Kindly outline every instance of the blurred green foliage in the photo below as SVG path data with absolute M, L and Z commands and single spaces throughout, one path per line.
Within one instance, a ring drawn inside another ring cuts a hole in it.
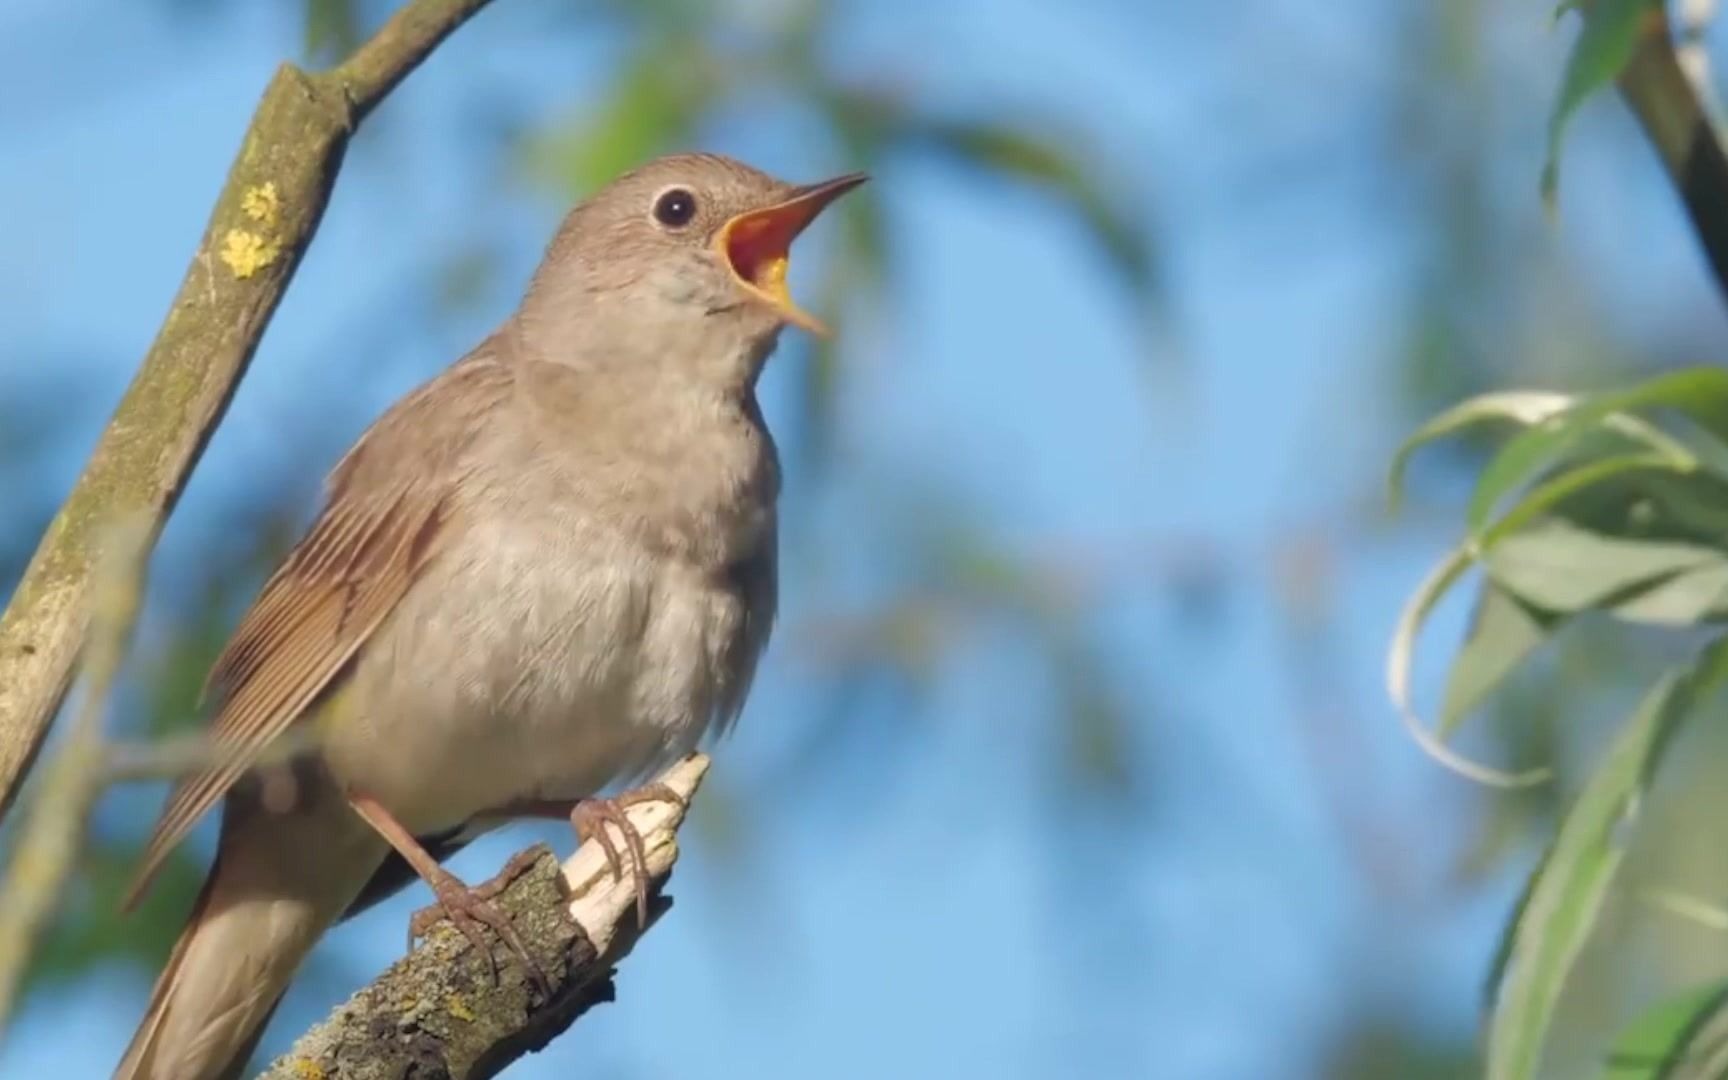
M 1627 888 L 1619 879 L 1634 829 L 1677 728 L 1707 700 L 1720 707 L 1718 689 L 1728 673 L 1728 638 L 1713 634 L 1728 604 L 1728 530 L 1721 527 L 1728 494 L 1728 370 L 1712 367 L 1671 372 L 1625 390 L 1588 396 L 1495 393 L 1464 403 L 1422 428 L 1394 463 L 1394 489 L 1411 448 L 1487 420 L 1512 420 L 1518 428 L 1481 470 L 1466 518 L 1467 536 L 1444 566 L 1479 564 L 1485 580 L 1475 618 L 1454 662 L 1440 729 L 1443 736 L 1549 639 L 1583 616 L 1708 635 L 1708 645 L 1661 677 L 1583 782 L 1563 815 L 1548 853 L 1532 872 L 1524 899 L 1512 916 L 1494 976 L 1487 1074 L 1496 1080 L 1540 1077 L 1552 1027 L 1575 987 L 1580 961 L 1611 895 Z M 1669 1004 L 1627 1036 L 1647 1048 L 1657 1031 L 1670 1040 L 1651 1060 L 1678 1062 L 1679 1073 L 1658 1068 L 1642 1075 L 1691 1075 L 1697 1036 L 1728 1014 L 1718 993 L 1676 1024 Z M 1417 596 L 1396 647 L 1405 658 L 1433 597 Z M 1687 827 L 1708 830 L 1720 805 L 1710 805 Z M 1430 580 L 1437 591 L 1450 587 L 1459 577 L 1449 572 Z M 1609 1067 L 1623 1075 L 1628 1057 L 1620 1053 Z
M 799 0 L 746 20 L 729 19 L 724 5 L 655 0 L 599 3 L 557 14 L 552 29 L 575 44 L 597 29 L 616 33 L 623 44 L 604 89 L 574 114 L 502 139 L 500 176 L 523 179 L 563 200 L 574 200 L 650 156 L 689 145 L 717 115 L 770 91 L 806 106 L 830 140 L 833 169 L 884 169 L 907 157 L 944 160 L 980 181 L 1026 185 L 1068 216 L 1123 287 L 1124 307 L 1155 323 L 1162 303 L 1154 227 L 1139 192 L 1132 206 L 1116 205 L 1116 178 L 1077 127 L 1057 118 L 954 115 L 890 88 L 849 82 L 828 62 L 828 41 L 849 6 L 837 0 Z M 1017 621 L 1048 665 L 1060 705 L 1053 712 L 1065 790 L 1132 793 L 1132 755 L 1121 751 L 1127 719 L 1112 662 L 1096 649 L 1081 613 L 1062 608 L 1037 581 L 1045 572 L 996 547 L 979 528 L 949 514 L 944 533 L 909 536 L 929 565 L 921 584 L 864 617 L 869 632 L 850 635 L 832 678 L 836 696 L 827 729 L 843 726 L 849 689 L 874 682 L 917 697 L 954 633 L 1002 619 Z M 141 911 L 121 921 L 112 910 L 142 832 L 137 821 L 118 827 L 102 822 L 63 924 L 37 960 L 38 985 L 74 979 L 98 965 L 125 963 L 151 970 L 164 957 L 202 872 L 197 854 L 181 850 Z M 237 533 L 256 537 L 235 559 L 209 568 L 208 589 L 182 604 L 168 633 L 151 641 L 137 714 L 147 734 L 194 722 L 202 680 L 240 607 L 290 540 L 299 506 L 238 507 Z M 882 289 L 896 258 L 883 194 L 870 186 L 840 205 L 839 240 L 821 270 L 815 307 L 838 319 L 846 306 L 892 302 Z M 362 0 L 294 0 L 301 5 L 304 61 L 326 65 L 353 49 L 395 4 Z M 806 365 L 795 448 L 801 467 L 822 467 L 833 450 L 825 441 L 845 374 L 833 341 L 821 341 Z M 485 295 L 498 268 L 483 244 L 456 242 L 429 283 L 433 299 L 455 306 Z M 736 852 L 749 834 L 738 800 L 718 782 L 702 804 L 703 825 Z M 24 423 L 1 426 L 0 465 L 27 468 L 45 451 Z M 9 581 L 28 552 L 36 531 L 18 526 L 0 538 Z M 198 18 L 222 0 L 163 0 Z M 811 749 L 831 738 L 818 723 Z
M 1721 474 L 1708 419 L 1624 428 L 1637 414 L 1618 406 L 1576 420 L 1565 438 L 1541 428 L 1512 459 L 1494 457 L 1493 425 L 1447 429 L 1446 465 L 1493 476 L 1470 517 L 1478 541 L 1503 502 L 1540 489 L 1546 502 L 1498 540 L 1472 628 L 1453 667 L 1440 725 L 1449 734 L 1469 712 L 1485 710 L 1494 742 L 1511 761 L 1554 765 L 1555 783 L 1494 800 L 1455 870 L 1459 889 L 1478 887 L 1583 807 L 1615 811 L 1588 820 L 1588 861 L 1570 858 L 1561 871 L 1603 870 L 1605 818 L 1624 817 L 1634 792 L 1623 769 L 1606 795 L 1594 788 L 1603 702 L 1627 709 L 1660 665 L 1710 631 L 1649 630 L 1649 622 L 1709 624 L 1722 608 Z M 800 105 L 834 169 L 890 170 L 905 160 L 944 162 L 973 183 L 1023 185 L 1057 207 L 1121 288 L 1125 313 L 1151 332 L 1169 321 L 1153 177 L 1122 176 L 1098 125 L 1034 108 L 954 110 L 899 85 L 861 82 L 834 68 L 829 45 L 856 0 L 790 0 L 730 21 L 727 5 L 683 0 L 610 0 L 562 8 L 546 30 L 576 43 L 601 28 L 621 42 L 604 86 L 577 112 L 498 139 L 499 174 L 571 200 L 645 157 L 695 141 L 716 117 L 771 94 Z M 1508 383 L 1580 388 L 1663 365 L 1672 342 L 1630 341 L 1556 283 L 1568 276 L 1550 246 L 1530 242 L 1542 224 L 1541 200 L 1494 197 L 1504 148 L 1530 140 L 1493 98 L 1500 84 L 1487 43 L 1507 5 L 1461 0 L 1406 6 L 1389 25 L 1398 62 L 1384 87 L 1383 167 L 1413 228 L 1414 267 L 1393 323 L 1392 378 L 1412 416 Z M 976 517 L 931 512 L 964 493 L 940 492 L 930 499 L 884 500 L 885 530 L 908 555 L 899 586 L 868 611 L 848 613 L 804 643 L 828 681 L 828 708 L 810 718 L 808 742 L 785 763 L 789 784 L 814 757 L 855 735 L 847 721 L 859 699 L 876 696 L 902 703 L 910 732 L 940 668 L 978 636 L 1005 632 L 1049 674 L 1050 793 L 1141 808 L 1153 786 L 1127 748 L 1149 706 L 1121 689 L 1137 671 L 1103 647 L 1094 609 L 1100 589 L 1075 589 L 1066 565 L 1005 548 Z M 39 987 L 119 963 L 147 972 L 164 956 L 202 868 L 182 852 L 138 918 L 117 922 L 111 910 L 143 822 L 103 824 L 61 928 L 38 962 Z M 287 545 L 300 506 L 237 507 L 235 534 L 252 538 L 152 645 L 137 713 L 151 732 L 188 721 L 208 662 L 262 574 Z M 1564 1062 L 1601 1061 L 1606 1037 L 1647 999 L 1623 979 L 1638 964 L 1683 983 L 1696 938 L 1639 939 L 1607 916 L 1584 920 L 1594 937 L 1559 950 L 1568 991 L 1531 1008 Z M 1468 1037 L 1392 1015 L 1366 994 L 1351 1029 L 1336 1033 L 1322 1073 L 1342 1080 L 1473 1076 L 1481 1063 Z M 896 266 L 891 196 L 872 186 L 842 204 L 838 238 L 815 283 L 816 308 L 832 320 L 867 307 L 892 310 Z M 1668 763 L 1673 802 L 1646 807 L 1638 846 L 1612 876 L 1620 892 L 1646 881 L 1728 893 L 1724 874 L 1677 874 L 1698 823 L 1728 811 L 1721 785 Z M 833 342 L 820 342 L 801 372 L 796 454 L 807 467 L 848 468 L 829 438 L 848 372 Z M 1624 22 L 1603 21 L 1574 48 L 1548 127 L 1551 166 L 1568 120 L 1625 56 Z M 394 5 L 383 0 L 291 0 L 302 14 L 304 58 L 322 63 L 345 53 Z M 1343 683 L 1314 646 L 1335 630 L 1324 581 L 1291 588 L 1293 652 L 1314 682 Z M 484 244 L 456 240 L 429 286 L 430 300 L 454 306 L 484 295 L 499 269 Z M 750 857 L 749 801 L 717 784 L 700 809 L 703 825 L 741 862 Z M 35 414 L 0 416 L 0 478 L 47 455 L 51 433 Z M 14 577 L 51 506 L 12 514 L 0 534 L 0 581 Z M 1561 454 L 1592 483 L 1571 492 L 1548 487 Z M 1172 573 L 1172 587 L 1189 587 L 1215 611 L 1217 583 Z M 1701 997 L 1681 1024 L 1661 1027 L 1670 1046 L 1716 998 Z M 1565 899 L 1578 888 L 1549 860 L 1541 873 Z M 193 16 L 234 0 L 159 0 Z M 1663 568 L 1625 574 L 1626 543 Z M 1535 943 L 1552 929 L 1526 912 L 1515 931 Z M 1559 581 L 1540 577 L 1547 554 L 1573 560 Z M 1656 828 L 1680 804 L 1692 833 Z M 1645 0 L 1603 0 L 1604 7 L 1632 19 Z M 1610 596 L 1586 586 L 1597 572 L 1620 575 Z
M 1412 450 L 1428 443 L 1511 423 L 1514 433 L 1481 464 L 1465 516 L 1465 536 L 1411 599 L 1393 644 L 1391 685 L 1409 717 L 1409 669 L 1416 636 L 1441 597 L 1476 567 L 1483 577 L 1470 626 L 1452 664 L 1436 731 L 1442 741 L 1564 632 L 1594 621 L 1657 629 L 1702 648 L 1667 669 L 1603 752 L 1566 781 L 1570 801 L 1540 808 L 1558 819 L 1546 853 L 1536 865 L 1510 918 L 1489 984 L 1485 1074 L 1494 1080 L 1594 1074 L 1612 1078 L 1728 1076 L 1720 960 L 1709 980 L 1627 1022 L 1648 999 L 1651 966 L 1661 987 L 1685 986 L 1688 977 L 1659 972 L 1665 957 L 1636 947 L 1636 926 L 1655 917 L 1649 897 L 1667 897 L 1668 912 L 1719 912 L 1712 899 L 1723 887 L 1719 857 L 1702 875 L 1712 889 L 1701 896 L 1672 891 L 1685 835 L 1710 832 L 1723 809 L 1720 785 L 1700 800 L 1699 777 L 1663 763 L 1685 722 L 1721 706 L 1720 686 L 1728 672 L 1728 640 L 1715 632 L 1728 603 L 1728 373 L 1711 366 L 1665 373 L 1620 391 L 1575 395 L 1546 391 L 1485 393 L 1454 406 L 1419 429 L 1393 459 L 1392 488 L 1396 500 Z M 1608 0 L 1578 7 L 1582 16 L 1548 126 L 1548 149 L 1539 187 L 1552 209 L 1562 134 L 1582 103 L 1615 81 L 1663 6 L 1660 0 Z M 1573 696 L 1581 683 L 1597 693 L 1629 681 L 1652 634 L 1621 639 L 1596 677 L 1560 679 L 1551 664 L 1526 683 Z M 1540 736 L 1544 759 L 1555 760 L 1565 712 L 1526 709 L 1505 722 Z M 1428 749 L 1451 768 L 1508 783 L 1548 778 L 1547 771 L 1500 775 L 1461 760 L 1435 740 Z M 1688 795 L 1666 821 L 1648 822 L 1659 781 Z M 1606 1033 L 1626 1027 L 1617 1043 Z

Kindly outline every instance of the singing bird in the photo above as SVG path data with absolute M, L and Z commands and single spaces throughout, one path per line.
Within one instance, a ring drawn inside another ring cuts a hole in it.
M 127 1080 L 210 1080 L 238 1075 L 304 955 L 330 925 L 420 876 L 465 933 L 485 922 L 513 941 L 507 917 L 439 862 L 478 830 L 517 816 L 570 814 L 580 836 L 601 832 L 629 800 L 662 795 L 650 785 L 606 799 L 599 793 L 643 778 L 731 725 L 741 710 L 776 611 L 777 454 L 754 395 L 759 374 L 786 324 L 822 331 L 786 291 L 789 245 L 828 204 L 866 179 L 860 173 L 795 187 L 722 155 L 688 154 L 657 159 L 603 187 L 565 217 L 516 311 L 474 350 L 385 412 L 333 469 L 323 509 L 245 615 L 211 673 L 213 765 L 174 788 L 145 852 L 132 900 L 205 811 L 224 802 L 217 856 L 116 1075 Z M 277 739 L 308 735 L 310 748 L 289 761 L 290 784 L 273 784 L 259 760 Z

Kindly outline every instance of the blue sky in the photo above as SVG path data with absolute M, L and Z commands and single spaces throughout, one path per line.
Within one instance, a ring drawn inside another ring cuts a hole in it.
M 898 252 L 892 320 L 849 322 L 838 437 L 867 476 L 931 475 L 959 485 L 1002 543 L 1019 552 L 1119 552 L 1129 570 L 1092 600 L 1138 703 L 1133 749 L 1156 784 L 1152 809 L 1118 815 L 1076 811 L 1058 850 L 1050 800 L 1037 796 L 1049 729 L 1013 651 L 986 639 L 946 663 L 914 733 L 882 707 L 794 793 L 753 787 L 796 747 L 822 672 L 783 632 L 737 736 L 720 750 L 719 781 L 751 802 L 760 833 L 747 874 L 691 841 L 673 889 L 679 905 L 623 967 L 618 1000 L 510 1076 L 1044 1076 L 1296 1077 L 1352 1011 L 1420 1009 L 1441 1035 L 1470 1030 L 1478 981 L 1513 882 L 1461 896 L 1441 885 L 1481 796 L 1439 773 L 1403 742 L 1380 688 L 1382 652 L 1398 603 L 1447 538 L 1443 517 L 1387 531 L 1368 527 L 1361 512 L 1404 425 L 1389 381 L 1412 238 L 1373 155 L 1392 15 L 1363 2 L 1057 7 L 1025 0 L 862 8 L 837 68 L 889 74 L 954 107 L 1044 101 L 1090 119 L 1125 195 L 1160 222 L 1174 332 L 1152 349 L 1080 238 L 1033 195 L 985 186 L 933 163 L 905 162 L 879 175 Z M 474 151 L 487 106 L 506 100 L 532 116 L 566 116 L 599 88 L 613 41 L 533 35 L 530 0 L 501 0 L 399 89 L 352 155 L 319 238 L 163 541 L 149 619 L 172 617 L 158 597 L 197 579 L 203 552 L 223 542 L 217 510 L 263 481 L 307 498 L 346 441 L 390 400 L 456 356 L 505 313 L 561 209 L 538 193 L 493 182 L 494 155 Z M 157 4 L 14 0 L 0 18 L 0 171 L 0 396 L 24 398 L 70 383 L 59 452 L 16 493 L 35 500 L 63 490 L 158 324 L 264 80 L 298 46 L 297 5 L 223 5 L 176 20 Z M 1534 241 L 1615 266 L 1629 296 L 1623 318 L 1705 293 L 1695 257 L 1649 162 L 1606 166 L 1596 144 L 1628 145 L 1623 118 L 1596 113 L 1568 170 L 1564 226 Z M 870 600 L 886 586 L 868 525 L 877 489 L 794 489 L 820 511 L 793 518 L 785 628 Z M 37 999 L 0 1057 L 0 1072 L 98 1075 L 120 1053 L 148 984 L 119 975 Z M 433 321 L 403 296 L 451 240 L 481 229 L 505 237 L 504 283 L 476 311 Z M 1330 682 L 1309 709 L 1282 594 L 1293 536 L 1331 552 Z M 725 117 L 711 144 L 800 179 L 832 165 L 785 115 Z M 1175 614 L 1158 551 L 1201 556 L 1229 581 L 1225 629 L 1191 636 Z M 333 934 L 324 947 L 359 979 L 397 955 L 415 891 Z M 1524 58 L 1512 86 L 1545 103 L 1562 54 L 1538 12 L 1496 39 Z M 478 878 L 536 832 L 525 827 L 466 852 L 457 871 Z M 1534 129 L 1507 170 L 1506 198 L 1533 198 L 1540 143 Z M 770 422 L 789 413 L 785 355 L 764 381 Z M 294 993 L 271 1045 L 330 1004 Z M 1450 614 L 1422 671 L 1430 691 L 1457 612 Z M 155 793 L 124 793 L 114 805 L 147 814 Z M 1364 851 L 1391 853 L 1392 878 L 1376 877 Z

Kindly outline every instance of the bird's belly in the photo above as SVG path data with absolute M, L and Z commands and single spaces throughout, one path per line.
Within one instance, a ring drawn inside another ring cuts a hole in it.
M 561 559 L 543 549 L 512 552 L 506 543 L 472 560 L 458 560 L 405 598 L 360 662 L 342 715 L 329 722 L 325 754 L 338 780 L 379 800 L 416 834 L 438 832 L 521 798 L 584 798 L 615 782 L 629 780 L 693 749 L 715 716 L 730 644 L 744 624 L 741 598 L 684 566 L 623 551 L 604 558 Z

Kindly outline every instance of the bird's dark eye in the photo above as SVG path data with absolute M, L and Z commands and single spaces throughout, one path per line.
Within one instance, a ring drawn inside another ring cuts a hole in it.
M 680 188 L 673 188 L 662 193 L 656 200 L 653 207 L 653 215 L 656 221 L 669 228 L 679 228 L 689 224 L 696 212 L 696 198 L 690 191 Z

